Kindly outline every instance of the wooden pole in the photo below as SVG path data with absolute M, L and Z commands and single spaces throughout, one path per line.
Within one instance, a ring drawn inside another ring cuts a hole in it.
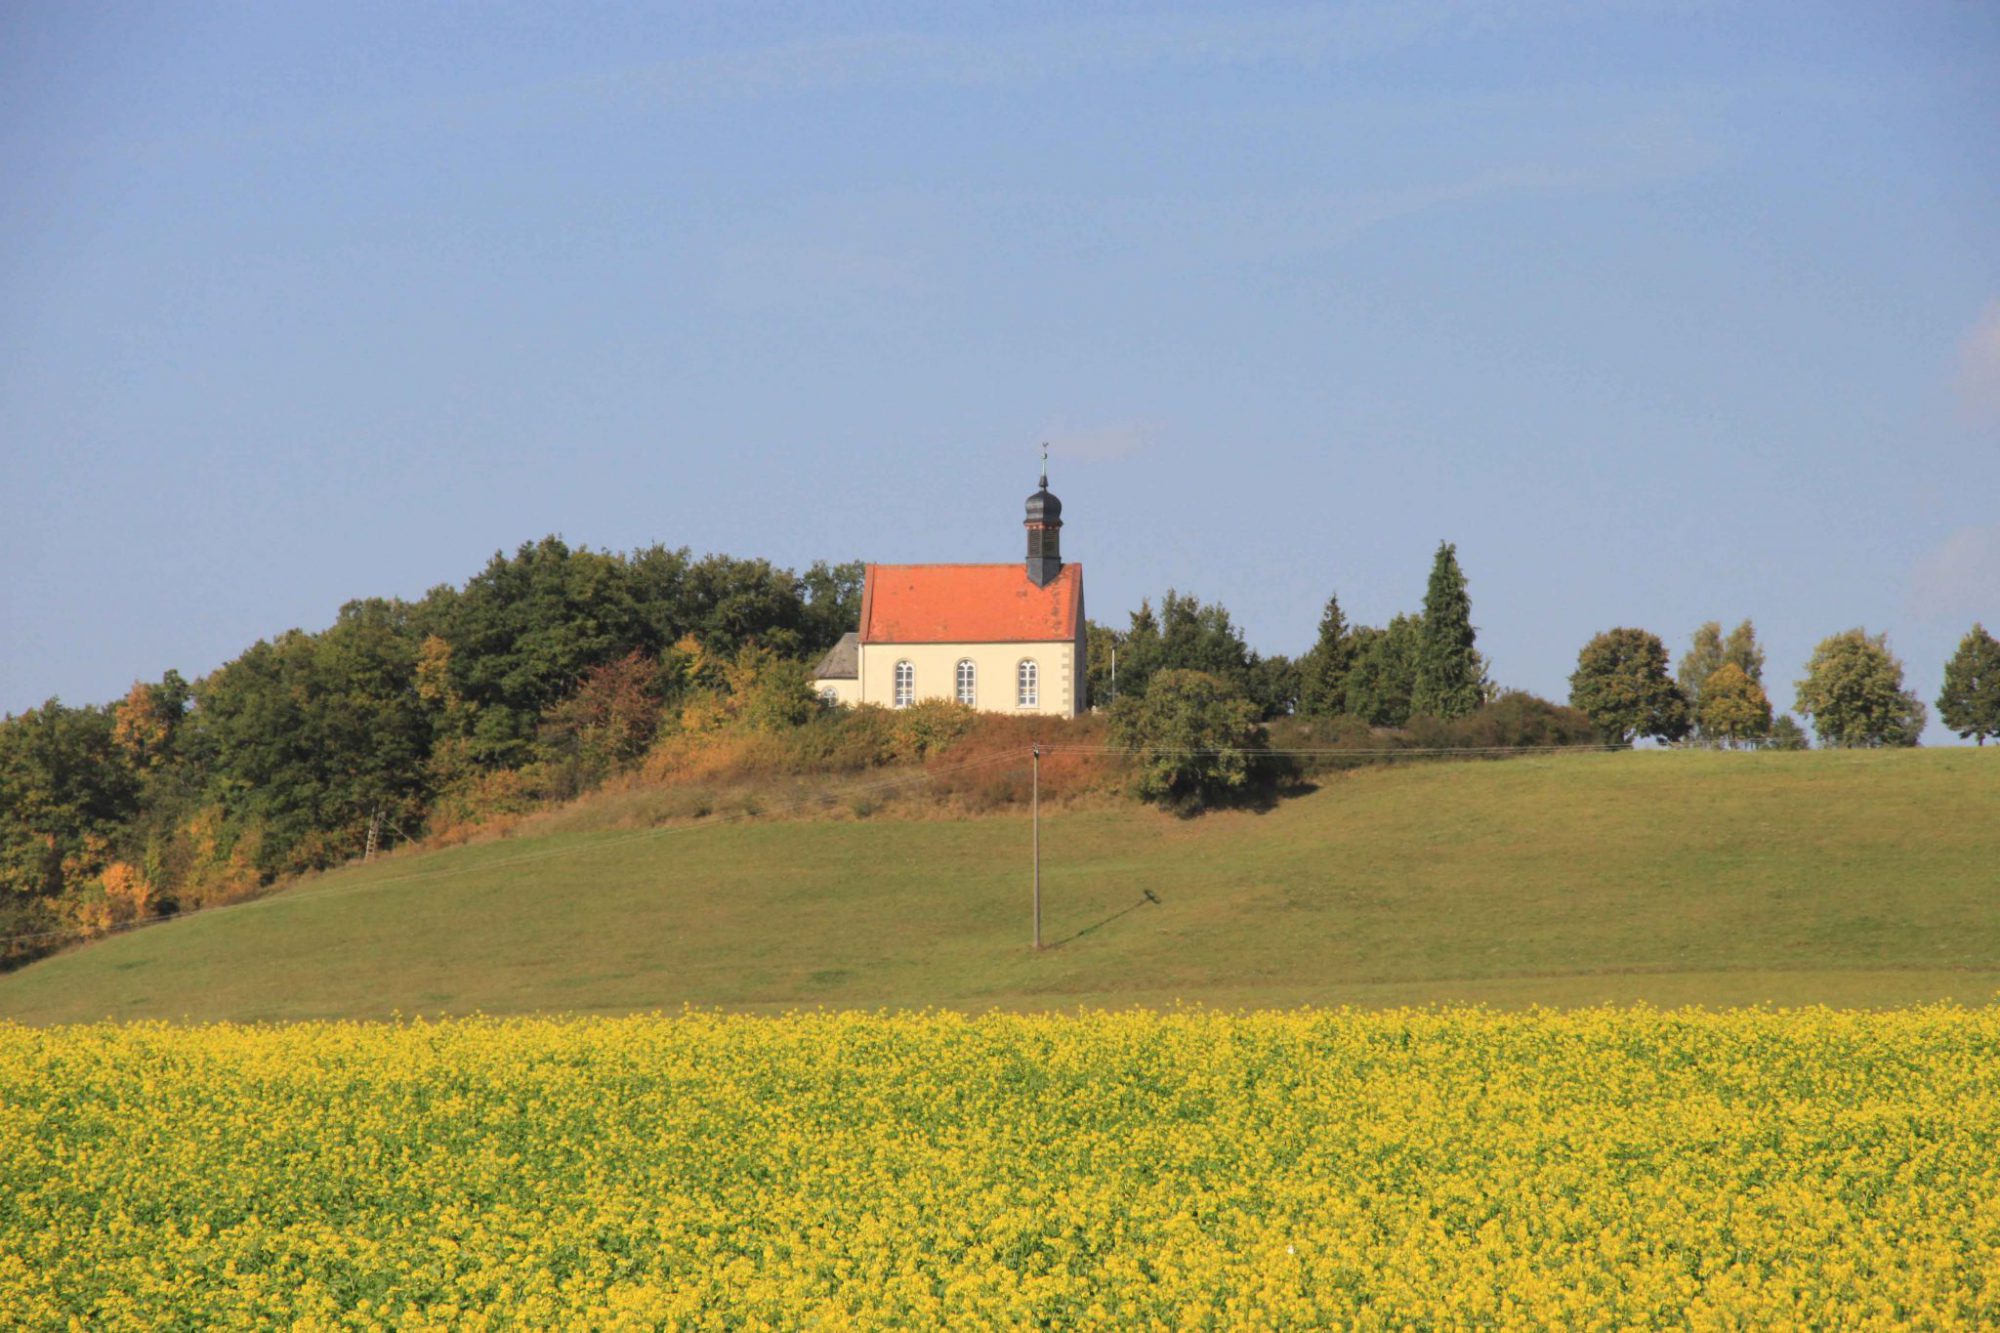
M 1031 747 L 1032 762 L 1031 807 L 1033 862 L 1033 949 L 1038 952 L 1042 947 L 1041 918 L 1041 875 L 1039 845 L 1039 762 L 1040 752 L 1038 743 Z

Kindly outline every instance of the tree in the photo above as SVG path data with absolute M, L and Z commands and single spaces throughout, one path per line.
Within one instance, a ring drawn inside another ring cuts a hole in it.
M 1698 712 L 1702 685 L 1724 664 L 1722 632 L 1719 621 L 1707 621 L 1694 632 L 1689 650 L 1680 660 L 1676 669 L 1675 678 L 1684 695 L 1694 703 Z
M 1253 657 L 1225 607 L 1218 603 L 1203 604 L 1198 597 L 1169 588 L 1163 599 L 1157 618 L 1148 600 L 1131 615 L 1130 629 L 1105 646 L 1101 680 L 1094 665 L 1092 683 L 1108 685 L 1108 649 L 1115 645 L 1118 652 L 1117 695 L 1124 698 L 1143 693 L 1155 672 L 1170 669 L 1202 671 L 1226 677 L 1240 688 L 1248 691 Z
M 1122 681 L 1114 681 L 1114 665 L 1123 646 L 1122 636 L 1107 626 L 1086 619 L 1086 698 L 1092 708 L 1107 707 L 1115 700 L 1116 686 L 1122 686 Z
M 1355 657 L 1348 678 L 1346 712 L 1374 726 L 1401 727 L 1411 718 L 1422 617 L 1398 615 L 1385 630 L 1365 626 L 1354 631 Z
M 658 731 L 661 709 L 659 664 L 636 651 L 587 672 L 578 690 L 543 713 L 537 745 L 552 777 L 551 792 L 560 798 L 573 797 L 644 754 Z
M 1268 748 L 1266 734 L 1256 719 L 1256 707 L 1233 682 L 1212 673 L 1168 668 L 1155 674 L 1143 696 L 1126 695 L 1112 711 L 1112 735 L 1136 760 L 1138 794 L 1187 814 L 1246 789 L 1260 772 L 1257 753 Z
M 798 582 L 807 600 L 805 620 L 804 647 L 809 655 L 824 653 L 845 634 L 858 628 L 865 564 L 859 560 L 830 565 L 824 561 L 815 561 Z
M 1941 721 L 1962 738 L 1974 736 L 1982 747 L 1987 736 L 2000 736 L 2000 644 L 1982 625 L 1976 622 L 1946 665 L 1943 690 L 1937 701 Z
M 1203 604 L 1196 596 L 1168 589 L 1161 606 L 1162 667 L 1170 669 L 1201 671 L 1228 677 L 1240 685 L 1245 683 L 1252 657 L 1240 629 L 1233 625 L 1228 610 L 1220 603 Z
M 1140 608 L 1131 613 L 1129 627 L 1119 643 L 1118 675 L 1116 693 L 1119 698 L 1142 695 L 1148 686 L 1152 674 L 1161 668 L 1164 650 L 1159 623 L 1148 600 L 1142 600 Z
M 1756 640 L 1753 623 L 1746 618 L 1729 633 L 1722 646 L 1722 662 L 1737 665 L 1752 683 L 1762 686 L 1766 654 Z
M 1828 637 L 1818 645 L 1808 665 L 1806 677 L 1797 683 L 1796 710 L 1808 718 L 1823 745 L 1838 747 L 1916 746 L 1928 714 L 1921 700 L 1903 688 L 1903 666 L 1887 648 L 1886 634 L 1869 635 L 1861 627 Z
M 1746 619 L 1724 637 L 1719 621 L 1708 621 L 1696 630 L 1689 652 L 1681 658 L 1676 671 L 1676 680 L 1690 703 L 1696 734 L 1705 742 L 1718 739 L 1706 727 L 1707 700 L 1704 692 L 1708 682 L 1725 664 L 1734 664 L 1751 684 L 1761 688 L 1765 654 L 1756 641 L 1753 623 Z
M 1735 661 L 1725 661 L 1703 684 L 1698 716 L 1702 735 L 1727 745 L 1750 742 L 1767 733 L 1772 723 L 1770 703 L 1762 687 Z
M 1587 714 L 1607 739 L 1624 745 L 1643 735 L 1671 742 L 1685 737 L 1690 725 L 1688 700 L 1667 673 L 1668 653 L 1658 636 L 1641 629 L 1620 627 L 1595 635 L 1580 652 L 1576 671 L 1571 675 L 1570 703 Z
M 1810 748 L 1810 742 L 1806 732 L 1790 714 L 1779 714 L 1773 721 L 1763 744 L 1763 748 L 1780 751 L 1801 751 Z
M 1348 677 L 1354 663 L 1355 645 L 1336 595 L 1330 595 L 1323 611 L 1315 644 L 1298 662 L 1298 713 L 1308 717 L 1332 717 L 1345 713 Z
M 1300 669 L 1298 663 L 1283 655 L 1260 656 L 1253 653 L 1246 677 L 1246 691 L 1257 708 L 1260 719 L 1269 720 L 1292 715 L 1297 712 L 1300 689 Z
M 1424 599 L 1410 712 L 1451 720 L 1474 711 L 1481 702 L 1484 681 L 1480 659 L 1475 647 L 1476 632 L 1470 621 L 1471 607 L 1465 579 L 1456 559 L 1453 544 L 1440 542 Z

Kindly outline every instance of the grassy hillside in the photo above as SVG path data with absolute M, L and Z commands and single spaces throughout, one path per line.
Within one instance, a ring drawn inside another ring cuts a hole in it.
M 1361 770 L 1265 813 L 1233 812 L 1185 822 L 1134 807 L 1069 811 L 1043 820 L 1046 951 L 1028 951 L 1028 821 L 1018 814 L 963 819 L 760 822 L 512 839 L 387 860 L 325 876 L 269 899 L 104 941 L 0 978 L 0 1016 L 35 1022 L 137 1017 L 266 1019 L 541 1010 L 605 1012 L 680 1005 L 1049 1007 L 1186 1001 L 1225 1005 L 1470 1000 L 1506 1005 L 1589 1002 L 1890 1004 L 1940 998 L 1982 1002 L 2000 992 L 2000 750 L 1816 754 L 1633 753 Z

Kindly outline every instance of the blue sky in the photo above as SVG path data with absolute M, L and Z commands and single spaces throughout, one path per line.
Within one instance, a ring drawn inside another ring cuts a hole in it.
M 1417 607 L 1435 543 L 1456 542 L 1497 679 L 1558 698 L 1588 636 L 1621 623 L 1659 632 L 1677 655 L 1701 620 L 1756 620 L 1780 707 L 1818 638 L 1858 624 L 1887 632 L 1925 698 L 1974 618 L 2000 629 L 2000 18 L 1993 5 L 1416 3 L 1316 6 L 720 6 L 6 6 L 0 24 L 0 710 L 114 698 L 135 678 L 209 671 L 262 635 L 329 623 L 342 600 L 463 581 L 493 552 L 548 533 L 615 550 L 657 542 L 778 559 L 1013 560 L 1042 439 L 1095 617 L 1111 622 L 1170 585 L 1224 602 L 1263 652 L 1304 649 L 1330 589 L 1361 622 Z

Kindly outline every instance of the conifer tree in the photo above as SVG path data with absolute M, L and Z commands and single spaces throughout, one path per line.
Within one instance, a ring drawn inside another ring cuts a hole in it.
M 1962 641 L 1946 666 L 1943 691 L 1937 702 L 1941 721 L 1962 738 L 1973 736 L 1982 747 L 1987 736 L 2000 736 L 2000 643 L 1977 622 Z
M 1315 645 L 1299 662 L 1299 714 L 1310 717 L 1333 717 L 1345 712 L 1348 682 L 1355 655 L 1355 640 L 1350 633 L 1336 595 L 1330 595 L 1323 612 Z
M 1403 727 L 1410 718 L 1421 631 L 1421 616 L 1401 615 L 1394 617 L 1387 628 L 1359 627 L 1351 633 L 1355 643 L 1353 663 L 1348 675 L 1345 712 L 1375 726 Z
M 1425 598 L 1411 706 L 1412 713 L 1447 719 L 1468 715 L 1479 706 L 1482 690 L 1482 666 L 1475 647 L 1475 630 L 1470 621 L 1471 607 L 1465 579 L 1451 543 L 1439 543 Z

